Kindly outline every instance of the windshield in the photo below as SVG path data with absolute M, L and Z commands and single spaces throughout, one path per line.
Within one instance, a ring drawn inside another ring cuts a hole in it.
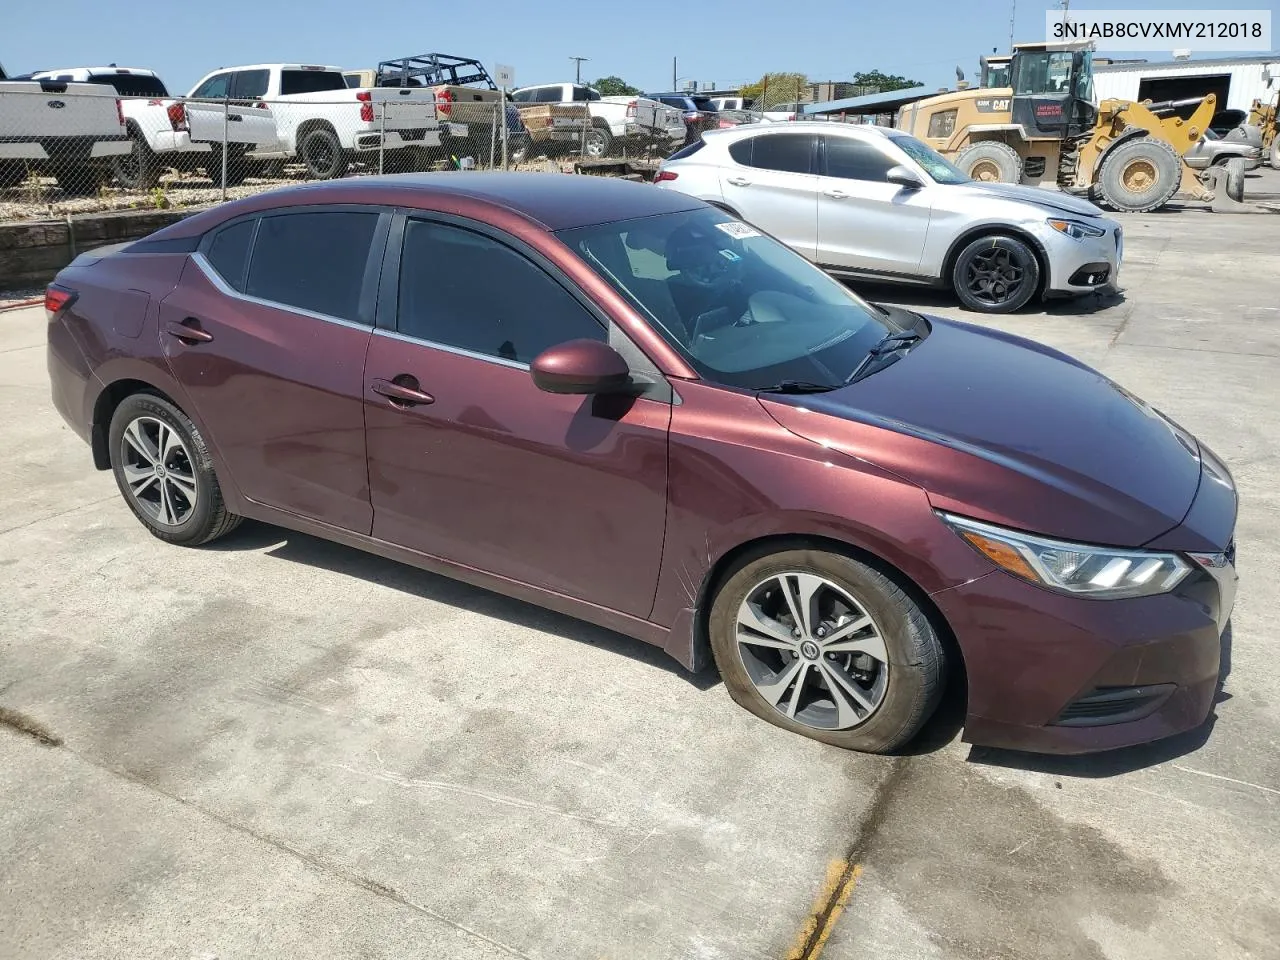
M 881 338 L 902 328 L 786 246 L 718 210 L 707 208 L 559 231 L 558 237 L 637 307 L 703 378 L 720 384 L 763 390 L 789 379 L 833 387 L 842 385 Z
M 951 185 L 961 184 L 970 182 L 970 178 L 947 160 L 943 156 L 923 142 L 909 135 L 895 133 L 890 136 L 890 141 L 924 169 L 927 174 L 938 184 Z

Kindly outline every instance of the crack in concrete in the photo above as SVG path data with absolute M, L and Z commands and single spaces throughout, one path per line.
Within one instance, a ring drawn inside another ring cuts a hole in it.
M 39 721 L 34 719 L 19 711 L 0 706 L 0 726 L 7 727 L 32 738 L 44 745 L 52 747 L 59 747 L 63 745 L 63 740 Z

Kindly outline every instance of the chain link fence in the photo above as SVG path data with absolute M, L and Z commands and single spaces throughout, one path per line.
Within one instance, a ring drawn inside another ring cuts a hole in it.
M 476 101 L 436 100 L 407 90 L 380 88 L 275 100 L 201 100 L 186 98 L 117 97 L 105 86 L 86 93 L 49 92 L 32 83 L 31 91 L 13 92 L 11 85 L 0 93 L 0 222 L 49 218 L 94 211 L 203 206 L 298 182 L 377 174 L 449 170 L 576 170 L 586 161 L 640 161 L 665 157 L 684 143 L 685 129 L 642 115 L 598 116 L 587 103 L 519 104 L 502 100 L 500 93 L 478 90 Z

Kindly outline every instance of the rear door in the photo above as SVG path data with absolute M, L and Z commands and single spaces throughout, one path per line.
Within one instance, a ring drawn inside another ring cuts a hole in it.
M 818 138 L 815 134 L 800 132 L 769 132 L 732 141 L 728 149 L 732 162 L 719 170 L 724 201 L 744 219 L 769 233 L 811 260 L 816 259 L 819 179 L 815 172 Z
M 366 363 L 366 417 L 375 538 L 642 618 L 650 613 L 661 559 L 666 501 L 667 435 L 672 408 L 668 399 L 592 397 L 548 394 L 534 387 L 528 363 L 545 348 L 574 339 L 606 340 L 626 350 L 604 318 L 549 264 L 511 238 L 468 221 L 411 215 L 403 223 L 403 244 L 389 243 L 379 318 Z M 666 383 L 651 365 L 640 371 L 658 383 Z M 632 366 L 649 362 L 639 353 Z
M 841 135 L 824 135 L 820 187 L 817 198 L 817 260 L 824 265 L 887 274 L 918 275 L 931 219 L 930 189 L 910 189 L 886 182 L 887 170 L 903 162 L 883 140 Z
M 377 278 L 391 214 L 369 207 L 329 205 L 287 208 L 230 222 L 207 236 L 185 267 L 180 285 L 160 304 L 159 334 L 164 355 L 215 446 L 221 462 L 243 494 L 254 501 L 347 530 L 368 534 L 372 518 L 366 470 L 362 372 L 372 330 Z
M 277 138 L 274 116 L 263 100 L 268 89 L 269 73 L 267 69 L 233 71 L 226 75 L 226 82 L 219 82 L 214 86 L 222 91 L 222 102 L 201 102 L 189 104 L 187 108 L 188 122 L 192 141 L 221 144 L 224 136 L 230 144 L 245 144 L 250 150 L 273 148 Z

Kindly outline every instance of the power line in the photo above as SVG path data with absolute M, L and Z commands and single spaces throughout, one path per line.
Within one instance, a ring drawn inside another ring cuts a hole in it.
M 581 83 L 581 63 L 589 60 L 591 58 L 571 56 L 569 59 L 575 61 L 576 69 L 576 76 L 575 83 Z

